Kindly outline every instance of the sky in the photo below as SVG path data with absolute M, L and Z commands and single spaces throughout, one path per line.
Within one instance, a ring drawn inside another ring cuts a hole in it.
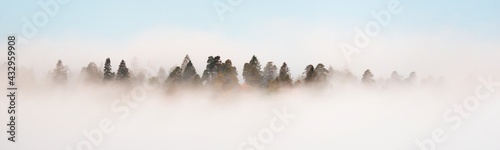
M 355 28 L 362 28 L 375 20 L 371 13 L 386 10 L 389 0 L 354 0 L 350 1 L 326 0 L 253 1 L 200 0 L 182 1 L 160 0 L 142 1 L 134 1 L 60 0 L 58 10 L 49 17 L 46 24 L 37 27 L 38 32 L 29 38 L 20 59 L 30 60 L 22 63 L 30 68 L 52 69 L 57 59 L 61 59 L 75 71 L 92 61 L 101 62 L 108 56 L 117 63 L 121 59 L 131 60 L 134 56 L 145 62 L 160 64 L 167 68 L 178 65 L 186 54 L 190 54 L 199 73 L 204 67 L 206 58 L 210 55 L 221 55 L 222 59 L 233 59 L 234 64 L 239 68 L 255 54 L 263 64 L 269 60 L 278 64 L 287 61 L 291 67 L 293 76 L 298 76 L 308 64 L 323 63 L 342 70 L 347 68 L 360 75 L 366 68 L 373 68 L 375 75 L 388 76 L 394 69 L 406 75 L 413 71 L 421 72 L 424 76 L 433 74 L 437 76 L 453 74 L 461 68 L 437 72 L 430 67 L 441 66 L 445 68 L 453 68 L 457 62 L 467 59 L 473 60 L 483 67 L 472 67 L 484 72 L 493 66 L 494 56 L 498 54 L 500 35 L 500 16 L 500 2 L 492 0 L 464 1 L 399 0 L 402 11 L 398 14 L 393 14 L 389 25 L 382 28 L 380 34 L 372 39 L 370 45 L 354 56 L 348 63 L 339 47 L 341 43 L 352 43 L 355 36 Z M 5 1 L 0 8 L 1 27 L 0 33 L 2 37 L 12 34 L 23 35 L 24 19 L 30 21 L 39 13 L 48 13 L 42 8 L 42 4 L 52 4 L 55 0 L 39 0 L 35 1 Z M 231 10 L 222 14 L 222 20 L 213 4 L 220 4 Z M 427 65 L 417 62 L 425 60 Z M 232 5 L 228 2 L 240 2 Z

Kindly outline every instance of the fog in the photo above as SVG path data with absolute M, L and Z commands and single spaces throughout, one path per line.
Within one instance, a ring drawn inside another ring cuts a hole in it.
M 436 148 L 446 150 L 485 149 L 500 149 L 497 139 L 500 139 L 500 121 L 498 117 L 500 104 L 497 94 L 493 91 L 490 97 L 477 103 L 477 108 L 467 112 L 471 115 L 460 119 L 460 125 L 454 129 L 458 122 L 443 119 L 443 114 L 457 104 L 463 105 L 467 96 L 475 95 L 476 87 L 484 85 L 480 78 L 488 79 L 488 75 L 478 75 L 462 82 L 450 82 L 440 85 L 435 84 L 395 85 L 383 87 L 379 86 L 370 87 L 364 86 L 358 81 L 350 83 L 342 83 L 332 79 L 327 88 L 295 88 L 272 93 L 261 91 L 241 91 L 215 92 L 209 89 L 181 90 L 168 94 L 164 88 L 139 85 L 133 86 L 142 90 L 112 85 L 88 85 L 74 81 L 64 85 L 55 85 L 43 82 L 33 84 L 22 82 L 19 87 L 17 143 L 13 144 L 1 139 L 2 149 L 59 149 L 64 150 L 87 149 L 79 143 L 87 141 L 90 145 L 89 149 L 181 149 L 190 150 L 207 149 L 220 150 L 239 149 L 240 144 L 247 142 L 244 150 L 261 149 L 288 150 L 317 149 L 391 149 L 395 150 L 406 149 L 422 149 L 414 142 L 433 137 L 432 132 L 438 128 L 444 130 L 443 141 L 435 144 Z M 99 130 L 102 120 L 111 121 L 112 130 L 107 133 L 100 132 L 102 137 L 94 135 L 89 138 L 83 133 Z M 249 137 L 258 137 L 263 130 L 272 131 L 272 137 L 264 133 L 265 142 L 259 141 L 260 148 L 249 146 Z M 270 124 L 279 118 L 278 111 L 290 115 L 286 123 L 278 121 L 275 125 Z M 269 130 L 271 126 L 280 126 L 279 132 Z M 492 76 L 493 81 L 499 81 L 499 76 Z M 1 118 L 7 118 L 6 113 L 0 113 Z M 485 93 L 489 91 L 485 88 L 479 91 Z M 134 97 L 133 91 L 141 93 Z M 90 144 L 92 138 L 98 142 Z M 457 118 L 458 113 L 451 113 Z
M 403 37 L 395 35 L 384 35 L 360 53 L 353 56 L 351 63 L 346 63 L 337 45 L 353 33 L 332 30 L 328 27 L 311 25 L 305 30 L 280 29 L 286 22 L 271 26 L 264 25 L 251 29 L 260 32 L 272 31 L 272 38 L 265 35 L 230 40 L 222 35 L 175 27 L 158 27 L 137 34 L 136 38 L 123 41 L 100 38 L 79 33 L 69 33 L 58 38 L 32 39 L 29 45 L 20 47 L 19 58 L 20 70 L 17 78 L 19 90 L 16 144 L 0 139 L 0 149 L 32 149 L 63 150 L 90 149 L 99 150 L 122 149 L 130 150 L 139 149 L 157 150 L 172 149 L 192 150 L 269 149 L 275 150 L 334 149 L 356 150 L 361 149 L 397 150 L 406 149 L 430 149 L 453 150 L 481 149 L 488 150 L 499 149 L 500 129 L 500 103 L 496 92 L 498 85 L 488 89 L 480 79 L 496 83 L 500 81 L 498 66 L 499 42 L 481 40 L 468 33 L 453 31 L 444 31 L 440 33 L 414 33 L 412 37 Z M 257 55 L 262 65 L 271 60 L 277 64 L 288 62 L 294 80 L 299 79 L 306 65 L 321 63 L 332 66 L 337 71 L 349 70 L 357 77 L 355 81 L 346 83 L 334 77 L 330 79 L 326 88 L 299 87 L 275 92 L 238 90 L 226 92 L 213 91 L 206 88 L 181 90 L 171 93 L 163 87 L 146 87 L 140 84 L 125 88 L 117 85 L 86 85 L 79 82 L 80 69 L 93 61 L 99 66 L 110 56 L 114 72 L 117 68 L 120 60 L 125 59 L 129 66 L 135 57 L 138 61 L 138 67 L 130 71 L 137 73 L 138 69 L 145 69 L 150 77 L 160 67 L 167 69 L 180 64 L 185 54 L 189 54 L 199 74 L 204 70 L 207 56 L 221 55 L 222 60 L 231 59 L 239 74 L 239 82 L 244 83 L 241 75 L 244 63 L 249 61 L 252 55 Z M 70 68 L 68 85 L 52 85 L 48 72 L 54 68 L 59 58 Z M 397 71 L 406 78 L 413 70 L 418 74 L 417 82 L 413 85 L 386 85 L 392 71 Z M 368 87 L 361 84 L 361 75 L 367 69 L 371 69 L 376 78 L 376 86 Z M 426 84 L 421 82 L 429 76 L 442 77 L 447 82 Z M 469 101 L 468 97 L 477 95 L 478 87 L 481 94 L 489 93 L 489 97 L 484 96 L 478 101 Z M 456 105 L 469 106 L 465 113 L 452 111 Z M 109 125 L 108 134 L 99 129 L 103 121 Z M 141 93 L 140 100 L 131 99 L 133 91 Z M 103 137 L 94 135 L 89 138 L 85 133 L 98 131 Z M 252 146 L 250 141 L 257 136 L 258 146 Z M 0 113 L 0 117 L 5 123 L 8 117 L 6 113 Z M 6 83 L 5 72 L 2 72 L 2 83 Z M 283 113 L 289 116 L 283 123 Z M 292 28 L 303 26 L 291 23 Z M 0 134 L 6 140 L 7 134 Z

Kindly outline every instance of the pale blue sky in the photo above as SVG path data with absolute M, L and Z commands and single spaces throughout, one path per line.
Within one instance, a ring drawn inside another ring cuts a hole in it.
M 389 0 L 351 0 L 347 1 L 331 0 L 308 0 L 266 1 L 244 0 L 239 6 L 234 6 L 234 10 L 224 14 L 225 20 L 221 21 L 213 7 L 213 0 L 194 0 L 184 1 L 160 0 L 138 1 L 109 1 L 87 0 L 71 0 L 68 4 L 62 5 L 58 14 L 50 20 L 46 27 L 41 28 L 38 36 L 53 36 L 70 31 L 76 31 L 87 33 L 91 36 L 99 36 L 117 38 L 129 38 L 146 29 L 156 25 L 167 24 L 198 30 L 215 32 L 237 38 L 243 36 L 251 36 L 256 33 L 246 33 L 246 29 L 258 23 L 284 18 L 302 22 L 316 23 L 328 23 L 333 24 L 340 29 L 351 30 L 355 26 L 361 26 L 371 19 L 370 12 L 383 9 Z M 446 1 L 418 0 L 400 0 L 404 10 L 394 21 L 398 29 L 419 32 L 429 32 L 451 28 L 455 28 L 475 33 L 480 37 L 498 37 L 500 22 L 500 1 L 492 0 L 479 0 L 475 1 L 469 0 Z M 3 0 L 0 11 L 0 17 L 2 21 L 0 25 L 2 35 L 20 32 L 22 24 L 21 17 L 31 18 L 37 12 L 42 10 L 36 2 L 44 2 L 49 0 L 37 0 L 17 1 Z M 226 4 L 226 0 L 219 0 Z

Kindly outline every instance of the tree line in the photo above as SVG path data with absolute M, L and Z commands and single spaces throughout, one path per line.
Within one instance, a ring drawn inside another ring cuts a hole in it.
M 341 79 L 345 81 L 354 81 L 358 79 L 348 70 L 342 71 L 334 70 L 331 66 L 327 69 L 324 64 L 320 63 L 315 66 L 310 64 L 305 67 L 303 74 L 294 80 L 291 76 L 290 70 L 286 62 L 283 62 L 279 68 L 271 61 L 266 63 L 262 69 L 261 63 L 255 55 L 246 63 L 243 66 L 242 76 L 244 80 L 241 85 L 238 76 L 238 71 L 230 59 L 222 60 L 220 56 L 209 56 L 206 62 L 206 66 L 200 76 L 188 55 L 186 55 L 181 65 L 173 67 L 168 73 L 163 67 L 159 68 L 156 76 L 152 76 L 147 79 L 143 71 L 133 74 L 123 59 L 121 61 L 116 72 L 113 71 L 110 58 L 105 59 L 104 68 L 98 68 L 94 62 L 90 62 L 87 66 L 82 68 L 80 75 L 86 83 L 101 83 L 136 84 L 140 84 L 144 83 L 161 85 L 170 90 L 181 88 L 192 88 L 207 87 L 217 90 L 227 90 L 243 88 L 262 89 L 266 89 L 270 91 L 277 91 L 280 89 L 285 89 L 302 86 L 325 87 L 329 86 L 329 80 Z M 65 84 L 68 79 L 67 74 L 68 68 L 63 65 L 61 60 L 58 60 L 55 69 L 51 71 L 54 83 Z M 405 79 L 395 71 L 391 74 L 391 78 L 386 82 L 395 83 L 414 83 L 416 80 L 416 73 L 412 72 L 409 77 Z M 366 85 L 374 85 L 375 81 L 374 76 L 368 68 L 362 75 L 361 82 Z

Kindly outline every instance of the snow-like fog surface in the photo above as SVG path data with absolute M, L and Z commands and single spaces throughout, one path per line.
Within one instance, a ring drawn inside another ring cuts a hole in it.
M 272 138 L 266 137 L 265 144 L 258 140 L 261 149 L 286 150 L 363 150 L 370 149 L 391 150 L 420 149 L 414 141 L 432 137 L 432 131 L 438 128 L 444 130 L 445 142 L 436 143 L 437 149 L 446 150 L 467 150 L 472 149 L 495 150 L 500 149 L 500 108 L 500 102 L 496 93 L 492 93 L 489 99 L 480 101 L 478 108 L 465 118 L 457 129 L 452 128 L 456 122 L 444 121 L 443 114 L 455 104 L 462 104 L 467 95 L 474 95 L 475 87 L 482 84 L 478 82 L 461 86 L 424 87 L 380 88 L 350 87 L 318 90 L 295 89 L 274 94 L 247 92 L 230 92 L 219 94 L 201 90 L 187 91 L 167 94 L 161 89 L 148 91 L 143 100 L 132 104 L 120 103 L 113 108 L 113 102 L 130 93 L 106 87 L 90 87 L 42 88 L 31 90 L 20 91 L 18 106 L 18 125 L 17 142 L 13 144 L 5 140 L 0 140 L 0 150 L 20 149 L 67 150 L 79 149 L 77 144 L 90 141 L 83 133 L 99 129 L 101 120 L 111 121 L 112 131 L 108 133 L 102 133 L 103 137 L 93 136 L 100 140 L 90 148 L 96 150 L 110 150 L 114 149 L 131 150 L 143 149 L 148 150 L 237 150 L 242 143 L 247 143 L 245 150 L 258 149 L 249 145 L 249 138 L 258 137 L 262 131 L 270 128 L 270 122 L 276 121 L 277 112 L 285 112 L 294 116 L 288 118 L 289 124 L 285 124 L 278 119 L 277 126 L 285 127 L 278 132 L 273 132 Z M 116 110 L 117 106 L 128 109 L 128 114 Z M 6 113 L 0 113 L 1 121 L 6 123 Z M 6 139 L 6 134 L 0 134 Z M 86 148 L 80 144 L 82 150 Z

